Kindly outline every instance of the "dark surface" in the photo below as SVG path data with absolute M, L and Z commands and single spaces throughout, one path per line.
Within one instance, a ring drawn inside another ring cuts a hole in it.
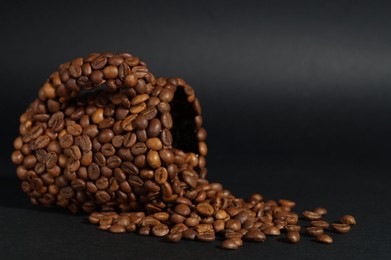
M 391 256 L 390 202 L 391 106 L 391 5 L 385 1 L 243 1 L 239 3 L 203 1 L 193 5 L 171 0 L 165 4 L 146 1 L 128 1 L 121 3 L 93 1 L 89 5 L 84 1 L 45 4 L 14 2 L 2 6 L 0 13 L 2 61 L 0 65 L 3 93 L 0 97 L 1 120 L 0 227 L 0 250 L 2 259 L 41 258 L 45 259 L 128 258 L 206 258 L 321 259 L 385 259 Z M 288 198 L 298 202 L 297 212 L 323 205 L 329 209 L 328 220 L 332 221 L 347 213 L 355 215 L 359 224 L 347 235 L 333 235 L 335 244 L 322 246 L 305 236 L 297 246 L 272 238 L 261 244 L 247 243 L 238 251 L 224 251 L 217 248 L 219 243 L 182 242 L 175 244 L 164 243 L 160 239 L 132 234 L 114 235 L 96 230 L 95 226 L 86 224 L 84 215 L 73 216 L 62 210 L 33 207 L 21 190 L 9 157 L 12 150 L 12 140 L 17 135 L 18 117 L 35 97 L 38 89 L 59 64 L 79 56 L 102 51 L 129 52 L 144 59 L 156 76 L 181 76 L 194 87 L 202 105 L 209 149 L 207 161 L 210 180 L 221 182 L 236 195 L 246 197 L 255 192 L 263 194 L 266 199 Z

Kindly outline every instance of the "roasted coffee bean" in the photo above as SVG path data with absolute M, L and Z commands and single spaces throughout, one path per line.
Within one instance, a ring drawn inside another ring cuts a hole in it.
M 168 241 L 171 242 L 175 243 L 180 241 L 182 236 L 182 233 L 170 233 L 165 236 Z
M 164 129 L 161 134 L 161 139 L 164 145 L 169 146 L 173 145 L 172 144 L 172 137 L 171 133 L 168 129 Z
M 164 127 L 170 129 L 173 127 L 173 121 L 170 113 L 166 112 L 167 113 L 163 113 L 161 117 L 161 122 Z
M 158 237 L 162 237 L 167 235 L 169 233 L 169 229 L 167 225 L 163 224 L 159 224 L 152 227 L 152 234 Z
M 277 236 L 280 235 L 280 229 L 274 226 L 270 227 L 269 227 L 263 230 L 263 232 L 267 235 Z
M 65 149 L 66 148 L 70 148 L 73 144 L 74 140 L 73 136 L 69 134 L 66 134 L 62 136 L 59 139 L 59 140 L 61 148 Z
M 285 228 L 288 232 L 293 231 L 300 232 L 301 228 L 301 226 L 297 225 L 286 225 Z
M 157 183 L 162 184 L 166 182 L 168 178 L 168 173 L 167 169 L 163 167 L 159 167 L 159 168 L 155 170 L 154 178 Z
M 347 233 L 350 231 L 350 226 L 348 224 L 344 224 L 334 223 L 330 225 L 332 226 L 332 227 L 335 232 L 340 233 L 342 234 Z
M 81 125 L 75 123 L 73 124 L 72 124 L 67 127 L 67 131 L 70 135 L 74 136 L 78 136 L 82 134 L 83 128 L 82 129 Z
M 225 240 L 224 240 L 221 246 L 223 249 L 227 249 L 231 250 L 234 249 L 238 249 L 239 247 L 236 242 L 232 239 L 227 239 Z
M 351 215 L 344 215 L 341 219 L 341 223 L 349 225 L 355 225 L 356 223 L 356 222 L 355 218 Z
M 331 225 L 328 222 L 320 220 L 313 220 L 315 221 L 311 221 L 311 225 L 315 227 L 326 228 L 327 228 Z
M 190 228 L 186 230 L 185 230 L 180 234 L 182 234 L 182 238 L 190 240 L 194 240 L 196 238 L 197 234 L 197 233 L 194 229 L 190 229 Z
M 326 215 L 328 213 L 327 210 L 327 209 L 320 207 L 317 208 L 316 209 L 315 207 L 314 212 L 320 215 Z
M 319 227 L 307 227 L 306 229 L 305 227 L 305 232 L 310 235 L 313 236 L 317 236 L 321 234 L 323 234 L 324 231 L 323 228 Z
M 206 203 L 202 202 L 204 203 L 199 203 L 196 207 L 196 212 L 203 216 L 208 217 L 213 215 L 214 211 L 213 207 L 210 204 Z M 239 224 L 240 226 L 240 223 Z
M 209 232 L 211 233 L 201 233 L 203 234 L 198 233 L 196 236 L 196 238 L 200 241 L 206 242 L 210 242 L 215 240 L 215 233 Z
M 150 150 L 147 155 L 147 161 L 149 165 L 153 168 L 159 168 L 161 166 L 161 162 L 160 158 L 159 153 L 153 150 Z
M 321 217 L 321 215 L 315 212 L 309 211 L 304 211 L 302 214 L 306 219 L 311 220 L 319 220 Z
M 253 228 L 249 230 L 244 237 L 245 240 L 253 242 L 264 242 L 262 241 L 266 240 L 266 236 L 260 229 L 256 228 Z
M 162 128 L 161 123 L 159 119 L 154 118 L 150 121 L 149 125 L 147 129 L 147 133 L 149 137 L 157 137 L 160 133 Z
M 291 243 L 298 243 L 300 240 L 300 233 L 296 231 L 291 231 L 289 232 L 288 232 L 286 236 L 288 241 Z
M 322 234 L 318 236 L 317 235 L 316 239 L 318 242 L 326 244 L 330 244 L 333 243 L 333 239 L 328 235 L 326 234 Z

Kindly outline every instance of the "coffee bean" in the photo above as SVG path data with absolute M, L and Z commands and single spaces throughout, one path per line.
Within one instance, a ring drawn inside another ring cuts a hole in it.
M 319 220 L 321 217 L 321 215 L 315 212 L 309 211 L 304 211 L 302 214 L 306 219 L 311 220 Z
M 320 215 L 326 215 L 328 213 L 327 210 L 327 209 L 320 207 L 317 208 L 316 209 L 315 207 L 314 212 Z
M 137 175 L 139 172 L 139 170 L 132 162 L 128 161 L 124 161 L 126 162 L 122 162 L 121 169 L 127 173 L 131 175 Z
M 112 225 L 109 229 L 109 231 L 112 233 L 125 233 L 126 231 L 125 227 L 121 225 L 117 224 Z
M 341 219 L 341 223 L 349 225 L 356 225 L 356 221 L 354 217 L 351 215 L 344 215 Z
M 324 231 L 323 228 L 319 227 L 307 227 L 306 229 L 305 227 L 305 232 L 310 235 L 313 236 L 317 236 L 321 234 L 323 234 Z
M 281 206 L 285 206 L 286 207 L 291 208 L 295 207 L 296 203 L 293 201 L 282 199 L 281 198 L 278 202 Z
M 326 244 L 330 244 L 333 243 L 333 239 L 328 235 L 324 234 L 322 234 L 318 236 L 317 235 L 316 239 L 318 242 Z
M 299 232 L 301 230 L 301 226 L 297 225 L 286 225 L 285 228 L 288 232 L 293 231 Z
M 168 241 L 171 242 L 175 243 L 180 241 L 182 236 L 182 233 L 170 233 L 165 236 Z
M 171 116 L 170 113 L 166 113 L 168 112 L 164 113 L 163 113 L 161 117 L 161 122 L 164 127 L 170 129 L 173 127 L 173 121 Z
M 159 167 L 159 168 L 155 170 L 154 178 L 157 183 L 162 184 L 166 182 L 168 178 L 168 173 L 167 169 L 163 167 Z
M 201 203 L 199 203 L 196 207 L 196 211 L 203 216 L 204 216 L 208 217 L 213 215 L 214 211 L 213 207 L 209 204 L 205 202 Z
M 224 240 L 221 246 L 223 249 L 227 249 L 231 250 L 233 249 L 237 249 L 239 248 L 237 244 L 234 240 L 230 239 L 225 239 L 227 240 Z
M 123 130 L 126 131 L 130 131 L 134 130 L 133 123 L 133 121 L 136 119 L 137 115 L 135 114 L 131 114 L 133 115 L 130 115 L 123 120 L 121 124 Z
M 197 232 L 193 229 L 186 229 L 188 230 L 184 230 L 181 234 L 182 234 L 182 238 L 190 240 L 194 240 L 196 238 L 197 234 Z
M 156 225 L 152 227 L 152 231 L 153 235 L 158 236 L 156 237 L 161 237 L 165 236 L 169 233 L 169 229 L 167 225 L 163 224 L 159 224 L 157 225 Z
M 173 141 L 171 133 L 168 129 L 164 129 L 161 134 L 161 139 L 164 145 L 169 146 L 173 145 L 172 144 L 172 140 Z
M 288 232 L 286 236 L 288 241 L 291 243 L 298 243 L 300 240 L 300 236 L 299 232 L 295 231 L 292 231 Z
M 329 227 L 329 223 L 325 221 L 319 220 L 313 220 L 315 221 L 311 221 L 311 225 L 315 227 L 327 228 Z
M 74 123 L 76 124 L 72 124 L 67 127 L 67 132 L 73 136 L 77 136 L 81 135 L 81 134 L 83 130 L 81 126 L 81 125 Z
M 158 168 L 162 165 L 161 164 L 160 158 L 158 152 L 151 150 L 150 150 L 147 155 L 147 161 L 149 165 L 153 168 Z
M 115 66 L 108 66 L 104 68 L 103 73 L 105 78 L 108 79 L 113 79 L 117 77 L 118 75 L 118 68 Z
M 278 227 L 272 226 L 274 227 L 269 227 L 263 230 L 263 232 L 267 235 L 277 236 L 280 235 L 280 229 L 276 228 Z
M 138 79 L 135 73 L 131 73 L 131 74 L 126 75 L 125 80 L 125 86 L 130 87 L 135 87 L 137 85 L 137 81 Z
M 249 230 L 244 237 L 245 240 L 253 242 L 262 242 L 267 239 L 266 238 L 265 234 L 259 229 L 255 228 L 253 228 Z
M 155 137 L 159 135 L 162 127 L 161 128 L 161 123 L 159 119 L 154 118 L 154 119 L 151 120 L 147 130 L 148 136 L 153 137 Z
M 199 232 L 196 236 L 196 238 L 200 241 L 206 242 L 210 242 L 215 240 L 215 233 L 213 232 L 214 233 L 210 232 L 212 233 L 205 233 L 199 234 Z
M 334 223 L 330 225 L 332 226 L 332 227 L 335 232 L 340 233 L 342 234 L 347 233 L 350 231 L 350 226 L 348 224 L 344 224 Z
M 106 64 L 107 62 L 107 58 L 103 56 L 100 56 L 98 57 L 91 62 L 91 66 L 94 70 L 98 70 L 103 68 Z
M 149 138 L 146 142 L 147 147 L 150 149 L 158 151 L 158 150 L 162 149 L 162 143 L 159 138 L 153 137 L 155 138 Z

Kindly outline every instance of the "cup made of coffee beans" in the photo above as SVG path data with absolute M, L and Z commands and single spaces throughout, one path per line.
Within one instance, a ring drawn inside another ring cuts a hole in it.
M 211 183 L 207 180 L 206 157 L 208 150 L 205 142 L 207 134 L 203 126 L 200 103 L 190 85 L 180 78 L 155 78 L 143 61 L 128 53 L 94 53 L 82 58 L 77 58 L 61 65 L 49 78 L 38 92 L 38 96 L 20 117 L 19 135 L 15 140 L 11 159 L 17 166 L 16 172 L 24 192 L 28 194 L 32 203 L 50 207 L 56 205 L 67 208 L 72 212 L 83 211 L 89 213 L 89 222 L 99 225 L 99 229 L 115 233 L 136 232 L 142 235 L 152 235 L 165 238 L 172 243 L 182 239 L 197 240 L 207 242 L 215 240 L 217 235 L 226 238 L 221 247 L 225 249 L 237 249 L 243 245 L 243 241 L 262 242 L 269 236 L 278 236 L 285 232 L 287 241 L 294 244 L 300 241 L 300 231 L 316 237 L 316 241 L 327 244 L 332 243 L 332 237 L 326 234 L 330 225 L 321 218 L 328 212 L 323 208 L 302 212 L 303 217 L 312 222 L 311 226 L 302 229 L 298 224 L 299 214 L 292 211 L 296 203 L 289 200 L 264 200 L 260 194 L 254 194 L 247 200 L 236 197 L 220 183 Z M 339 223 L 331 224 L 332 230 L 338 233 L 347 233 L 356 221 L 352 215 L 344 215 Z

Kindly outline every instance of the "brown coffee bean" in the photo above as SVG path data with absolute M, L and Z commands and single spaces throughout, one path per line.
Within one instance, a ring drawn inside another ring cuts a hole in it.
M 317 235 L 316 239 L 318 242 L 326 244 L 330 244 L 333 243 L 333 239 L 328 235 L 324 234 L 322 234 L 318 236 Z
M 288 232 L 293 231 L 300 232 L 301 228 L 301 226 L 297 225 L 286 225 L 285 228 Z
M 122 162 L 121 169 L 125 172 L 131 175 L 138 175 L 139 171 L 139 170 L 133 163 L 129 161 L 124 161 L 126 162 Z
M 91 138 L 92 138 L 96 137 L 99 133 L 98 127 L 95 125 L 90 125 L 86 127 L 83 131 L 84 135 L 86 135 Z
M 188 230 L 184 230 L 182 233 L 182 238 L 190 240 L 194 240 L 196 238 L 197 232 L 193 229 L 186 229 Z
M 170 233 L 166 235 L 165 238 L 170 242 L 171 242 L 175 243 L 180 241 L 182 236 L 182 233 Z
M 46 82 L 42 88 L 44 94 L 46 98 L 53 99 L 56 97 L 56 92 L 52 85 L 48 82 Z
M 155 138 L 149 138 L 146 142 L 147 147 L 150 149 L 158 151 L 158 150 L 162 149 L 163 146 L 159 138 L 153 137 Z
M 160 221 L 164 221 L 168 220 L 169 216 L 169 214 L 165 212 L 157 212 L 159 213 L 154 213 L 153 217 L 154 215 L 154 219 L 155 218 Z
M 147 161 L 149 165 L 153 168 L 159 168 L 161 165 L 160 156 L 159 158 L 159 153 L 155 151 L 151 150 L 150 150 L 147 155 Z
M 105 129 L 103 130 L 99 133 L 99 134 L 98 138 L 99 142 L 104 143 L 102 144 L 111 142 L 112 138 L 113 140 L 114 135 L 113 131 L 110 129 Z
M 81 125 L 75 123 L 70 125 L 67 128 L 67 132 L 73 136 L 77 136 L 81 135 L 81 134 L 83 130 L 81 126 Z
M 231 239 L 228 239 L 224 240 L 222 244 L 221 243 L 221 247 L 224 249 L 228 249 L 231 250 L 238 249 L 239 247 L 235 241 Z
M 165 112 L 167 113 L 163 113 L 161 117 L 161 122 L 164 127 L 170 129 L 173 127 L 173 121 L 171 115 L 172 114 Z
M 226 229 L 231 229 L 229 230 L 237 231 L 241 229 L 241 222 L 238 220 L 235 219 L 231 219 L 227 221 L 225 225 Z
M 291 208 L 295 207 L 296 203 L 293 201 L 282 199 L 281 198 L 278 202 L 280 205 L 286 207 Z
M 296 231 L 291 231 L 289 232 L 288 232 L 286 236 L 288 241 L 291 243 L 298 243 L 300 240 L 300 233 Z
M 159 168 L 155 170 L 154 177 L 155 181 L 160 184 L 162 184 L 166 182 L 168 178 L 168 173 L 167 169 L 163 167 L 159 167 Z
M 315 207 L 314 212 L 320 215 L 326 215 L 328 213 L 327 210 L 327 209 L 320 207 L 317 208 L 316 209 Z
M 305 227 L 305 232 L 310 235 L 313 236 L 317 236 L 321 234 L 323 234 L 324 231 L 323 228 L 319 227 L 307 227 L 306 229 Z
M 109 202 L 111 198 L 109 194 L 105 191 L 98 191 L 95 195 L 95 197 L 99 203 L 105 203 Z
M 162 237 L 167 235 L 169 233 L 169 229 L 167 225 L 163 224 L 159 224 L 152 227 L 152 234 L 158 237 Z
M 112 225 L 109 229 L 109 231 L 112 233 L 125 233 L 126 231 L 125 227 L 121 225 L 117 224 Z
M 49 144 L 51 140 L 47 135 L 42 135 L 44 136 L 39 136 L 38 138 L 34 140 L 34 142 L 32 146 L 32 150 L 35 150 L 44 148 Z
M 215 240 L 215 233 L 213 232 L 214 233 L 210 232 L 212 233 L 202 233 L 201 235 L 199 232 L 196 236 L 196 238 L 200 241 L 206 242 L 210 242 Z
M 25 168 L 26 169 L 30 169 L 34 168 L 35 165 L 37 161 L 36 157 L 33 155 L 29 155 L 25 156 L 23 161 L 23 165 Z
M 162 128 L 160 120 L 156 118 L 153 118 L 150 122 L 148 127 L 147 129 L 147 133 L 149 137 L 157 137 L 160 133 Z
M 267 235 L 277 236 L 280 235 L 280 229 L 274 226 L 270 227 L 269 227 L 263 230 L 263 232 Z
M 253 228 L 249 230 L 248 231 L 244 237 L 245 240 L 253 242 L 264 242 L 262 241 L 266 240 L 266 236 L 261 230 L 256 228 Z
M 24 158 L 24 157 L 23 153 L 18 150 L 16 152 L 15 150 L 12 154 L 11 159 L 14 164 L 21 164 L 23 162 Z
M 135 73 L 131 73 L 127 75 L 126 74 L 125 81 L 125 86 L 130 87 L 135 87 L 137 84 L 138 79 Z
M 319 220 L 321 217 L 321 215 L 315 212 L 309 211 L 304 211 L 302 214 L 306 219 L 311 220 Z
M 133 122 L 134 127 L 135 127 L 140 130 L 142 130 L 146 129 L 148 125 L 148 121 L 146 117 L 142 115 L 139 115 Z
M 113 79 L 117 77 L 118 75 L 118 68 L 115 66 L 108 66 L 104 68 L 103 73 L 105 78 L 108 79 Z
M 173 89 L 165 88 L 160 92 L 159 97 L 159 99 L 164 102 L 170 103 L 174 97 L 174 93 Z
M 66 134 L 62 136 L 59 139 L 59 141 L 61 148 L 66 149 L 66 148 L 70 148 L 73 144 L 74 140 L 73 136 L 69 134 Z
M 175 212 L 183 216 L 188 216 L 191 212 L 191 210 L 189 206 L 185 204 L 178 204 L 174 209 Z
M 315 221 L 311 221 L 311 225 L 315 227 L 327 228 L 331 225 L 328 222 L 320 220 L 313 220 Z
M 355 218 L 351 215 L 344 215 L 341 219 L 341 223 L 349 225 L 355 225 L 356 223 L 356 222 Z
M 132 131 L 134 130 L 133 121 L 136 119 L 137 115 L 138 114 L 134 114 L 130 115 L 123 120 L 121 124 L 123 130 L 126 131 Z
M 161 139 L 164 145 L 169 146 L 171 146 L 173 141 L 171 133 L 168 129 L 164 129 L 161 134 Z
M 69 155 L 72 159 L 76 160 L 80 160 L 82 156 L 81 152 L 78 146 L 74 145 L 69 148 Z
M 347 233 L 350 231 L 350 226 L 348 224 L 344 224 L 334 223 L 330 225 L 332 226 L 332 227 L 335 232 L 340 233 L 342 234 Z
M 200 215 L 208 217 L 213 215 L 214 211 L 213 207 L 209 204 L 205 202 L 201 202 L 203 203 L 199 203 L 196 207 L 196 210 Z

